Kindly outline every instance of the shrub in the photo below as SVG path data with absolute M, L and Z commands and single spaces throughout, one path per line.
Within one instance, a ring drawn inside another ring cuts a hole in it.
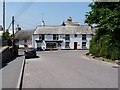
M 95 56 L 102 56 L 102 57 L 115 60 L 116 59 L 120 59 L 120 44 L 118 44 L 114 41 L 110 35 L 105 35 L 101 36 L 99 40 L 96 41 L 96 37 L 92 37 L 94 38 L 90 41 L 90 53 L 91 53 Z

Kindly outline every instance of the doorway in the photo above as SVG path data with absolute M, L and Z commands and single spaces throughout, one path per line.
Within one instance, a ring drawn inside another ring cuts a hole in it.
M 74 49 L 77 49 L 77 42 L 74 42 Z

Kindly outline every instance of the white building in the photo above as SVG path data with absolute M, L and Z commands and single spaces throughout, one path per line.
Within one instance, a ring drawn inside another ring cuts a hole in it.
M 29 48 L 32 48 L 32 36 L 34 32 L 34 29 L 30 29 L 32 30 L 20 30 L 16 31 L 15 36 L 16 42 L 17 40 L 16 44 L 19 45 L 19 48 L 24 48 L 25 43 L 27 45 L 28 45 Z
M 38 26 L 34 32 L 33 36 L 32 37 L 32 44 L 34 48 L 39 49 L 44 49 L 42 50 L 48 49 L 52 49 L 50 48 L 55 49 L 89 49 L 89 43 L 92 37 L 92 31 L 90 27 L 86 25 L 82 25 L 78 26 Z

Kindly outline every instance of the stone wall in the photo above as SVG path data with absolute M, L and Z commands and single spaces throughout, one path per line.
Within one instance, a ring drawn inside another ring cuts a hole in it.
M 4 46 L 6 47 L 2 47 L 0 50 L 0 65 L 2 65 L 2 63 L 6 62 L 6 61 L 11 59 L 14 55 L 13 54 L 13 48 L 12 47 Z

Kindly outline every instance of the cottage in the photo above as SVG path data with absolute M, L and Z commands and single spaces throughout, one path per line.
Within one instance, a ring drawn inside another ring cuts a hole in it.
M 30 47 L 32 47 L 32 36 L 34 32 L 34 30 L 18 30 L 15 34 L 15 38 L 17 41 L 16 45 L 17 43 L 19 46 L 19 48 L 24 48 L 24 46 L 25 44 L 29 46 Z
M 81 25 L 77 22 L 73 22 L 71 17 L 69 17 L 66 22 L 63 21 L 62 25 L 56 26 L 58 25 L 54 26 L 50 26 L 46 25 L 45 24 L 41 26 L 37 26 L 35 30 L 33 35 L 32 36 L 32 46 L 37 49 L 39 50 L 40 49 L 44 50 L 51 49 L 89 49 L 89 43 L 92 38 L 93 32 L 93 31 L 90 26 L 86 25 Z
M 34 48 L 38 49 L 42 49 L 44 50 L 49 49 L 53 48 L 51 49 L 89 49 L 89 43 L 92 37 L 92 32 L 91 27 L 90 27 L 86 25 L 82 25 L 78 26 L 38 26 L 34 32 L 33 36 L 32 37 L 32 44 Z

